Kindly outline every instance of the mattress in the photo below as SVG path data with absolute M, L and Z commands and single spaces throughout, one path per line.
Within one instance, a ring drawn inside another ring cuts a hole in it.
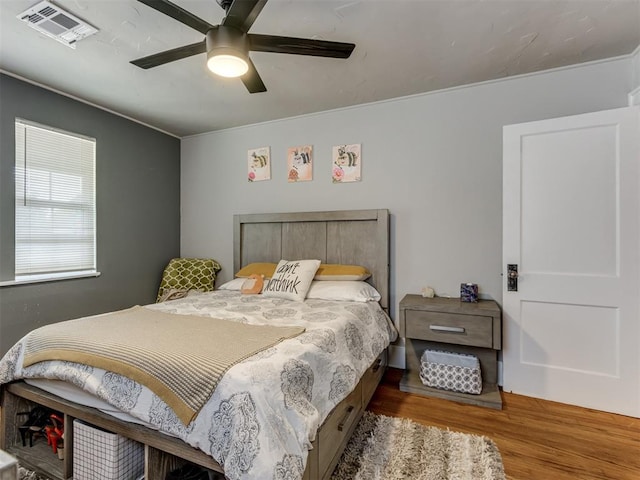
M 219 318 L 257 325 L 302 326 L 305 332 L 251 357 L 229 369 L 206 404 L 191 423 L 184 425 L 170 408 L 148 389 L 129 379 L 104 370 L 71 362 L 49 361 L 22 368 L 23 339 L 10 350 L 0 363 L 0 383 L 21 379 L 42 379 L 57 380 L 74 385 L 77 389 L 61 392 L 57 382 L 44 387 L 50 391 L 83 404 L 89 400 L 78 398 L 78 390 L 104 402 L 96 407 L 115 416 L 124 414 L 137 422 L 178 438 L 210 455 L 222 465 L 229 480 L 273 478 L 276 469 L 280 474 L 286 469 L 286 478 L 302 479 L 308 451 L 319 427 L 332 409 L 354 389 L 364 372 L 397 335 L 392 322 L 377 302 L 356 302 L 310 299 L 300 302 L 257 295 L 243 295 L 235 291 L 216 291 L 144 307 L 169 313 Z
M 91 394 L 72 384 L 59 380 L 36 378 L 25 378 L 24 381 L 28 384 L 80 405 L 95 408 L 111 416 L 130 423 L 136 423 L 152 429 L 158 429 L 150 424 L 132 416 L 118 409 L 104 400 Z

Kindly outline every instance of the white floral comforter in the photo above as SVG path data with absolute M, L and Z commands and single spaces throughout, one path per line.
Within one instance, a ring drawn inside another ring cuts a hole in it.
M 390 320 L 377 303 L 342 302 L 309 299 L 303 302 L 252 295 L 244 295 L 231 291 L 216 291 L 145 307 L 166 312 L 215 317 L 253 324 L 292 325 L 304 326 L 306 331 L 234 366 L 225 374 L 211 398 L 189 425 L 182 424 L 170 408 L 148 389 L 133 381 L 110 372 L 80 364 L 56 361 L 43 362 L 22 369 L 22 340 L 13 346 L 0 362 L 0 384 L 23 378 L 47 378 L 67 381 L 100 398 L 119 409 L 161 431 L 179 438 L 210 455 L 222 465 L 228 479 L 301 479 L 306 463 L 308 449 L 319 427 L 333 407 L 351 392 L 365 371 L 397 334 Z

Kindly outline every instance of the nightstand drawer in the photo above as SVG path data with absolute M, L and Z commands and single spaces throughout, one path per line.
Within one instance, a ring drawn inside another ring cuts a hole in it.
M 492 317 L 471 315 L 443 313 L 412 310 L 406 310 L 406 337 L 417 339 L 456 344 L 492 348 L 493 342 Z

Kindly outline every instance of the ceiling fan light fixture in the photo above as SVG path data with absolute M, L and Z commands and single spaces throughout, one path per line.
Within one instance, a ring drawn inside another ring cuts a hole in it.
M 208 31 L 206 35 L 207 57 L 207 66 L 209 70 L 218 75 L 225 77 L 239 77 L 247 73 L 249 69 L 248 51 L 249 47 L 246 35 L 237 29 L 221 25 Z
M 218 52 L 214 50 L 208 54 L 207 66 L 210 71 L 216 74 L 224 77 L 233 78 L 242 76 L 248 71 L 249 67 L 246 59 L 236 54 L 231 54 L 227 52 Z

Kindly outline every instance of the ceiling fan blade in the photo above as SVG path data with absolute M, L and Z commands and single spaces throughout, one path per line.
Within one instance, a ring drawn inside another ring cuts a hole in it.
M 254 23 L 267 1 L 268 0 L 234 0 L 228 10 L 226 15 L 221 24 L 227 26 L 235 27 L 246 33 Z
M 204 41 L 180 47 L 131 61 L 130 63 L 144 69 L 147 69 L 168 63 L 187 57 L 206 52 L 206 42 Z
M 214 26 L 178 6 L 167 0 L 137 0 L 140 2 L 192 28 L 204 34 Z
M 266 92 L 267 90 L 251 59 L 247 58 L 249 66 L 249 71 L 240 77 L 243 83 L 249 92 L 250 93 L 257 93 Z
M 253 34 L 248 34 L 251 51 L 304 55 L 338 58 L 348 58 L 355 47 L 355 44 L 339 42 L 300 38 Z

